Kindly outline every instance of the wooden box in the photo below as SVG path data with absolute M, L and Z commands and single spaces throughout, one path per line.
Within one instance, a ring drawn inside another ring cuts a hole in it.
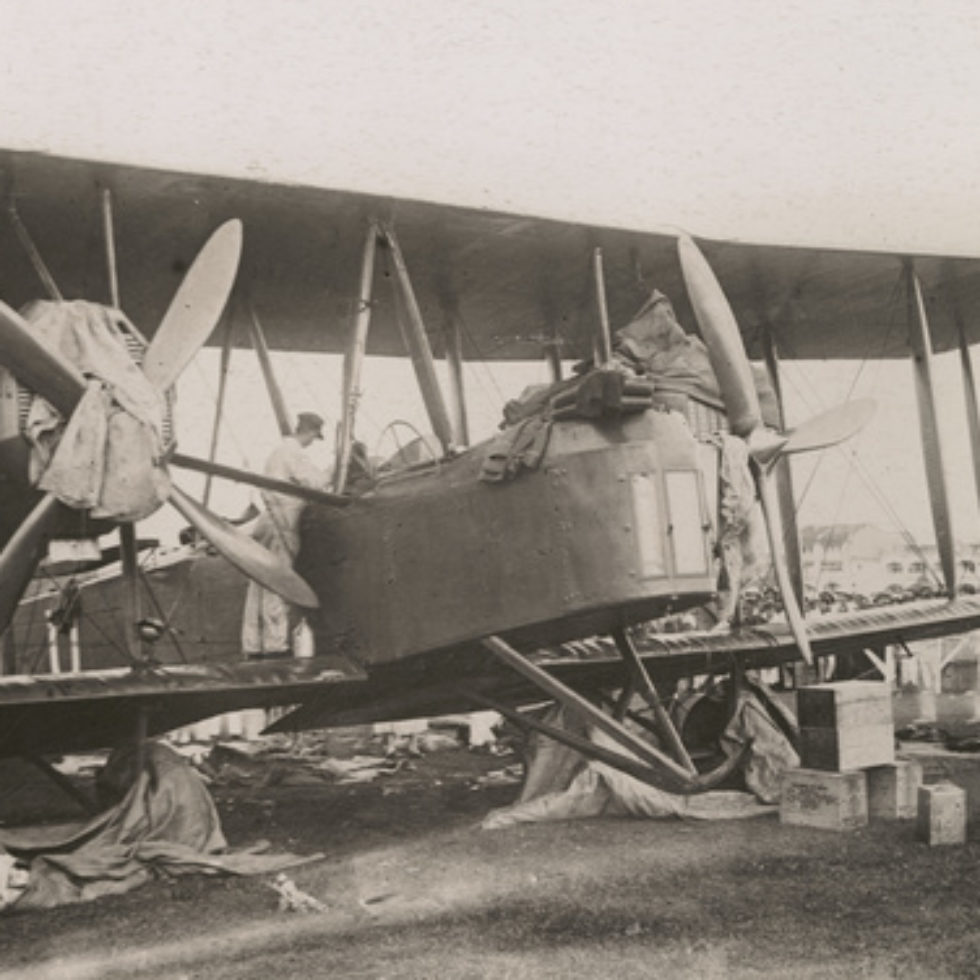
M 922 786 L 918 790 L 918 805 L 917 828 L 918 837 L 932 846 L 939 845 L 962 844 L 966 842 L 966 794 L 964 789 L 948 781 Z
M 866 825 L 868 821 L 868 804 L 866 774 L 862 771 L 836 772 L 808 769 L 786 770 L 782 779 L 780 803 L 780 819 L 781 823 L 835 830 L 850 830 Z
M 917 761 L 899 760 L 892 765 L 870 767 L 867 771 L 869 819 L 914 819 L 918 811 L 918 790 L 922 783 L 923 776 L 922 767 Z
M 890 686 L 883 682 L 845 681 L 815 685 L 797 691 L 797 708 L 800 727 L 801 763 L 806 768 L 843 772 L 873 766 L 894 764 L 894 728 Z

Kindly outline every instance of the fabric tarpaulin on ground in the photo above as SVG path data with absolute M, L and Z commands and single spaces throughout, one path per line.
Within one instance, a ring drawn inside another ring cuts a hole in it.
M 252 851 L 229 853 L 216 808 L 201 777 L 184 758 L 163 744 L 147 743 L 143 766 L 119 803 L 85 823 L 53 828 L 37 827 L 18 829 L 0 828 L 0 847 L 28 865 L 27 886 L 16 903 L 17 907 L 52 907 L 130 891 L 158 874 L 177 875 L 192 873 L 260 874 L 277 871 L 321 856 L 302 858 L 289 854 L 262 854 Z
M 751 741 L 744 769 L 746 790 L 716 790 L 689 796 L 673 794 L 651 786 L 604 763 L 585 759 L 579 752 L 537 732 L 529 736 L 527 774 L 519 801 L 511 806 L 492 811 L 482 822 L 483 829 L 496 829 L 518 823 L 574 819 L 598 816 L 623 816 L 652 818 L 679 817 L 704 820 L 745 818 L 772 812 L 778 800 L 779 776 L 785 769 L 798 767 L 800 761 L 791 743 L 754 692 L 742 691 L 720 742 L 725 755 L 735 755 L 747 741 Z M 579 725 L 564 707 L 554 706 L 544 720 L 587 736 L 598 745 L 621 752 L 627 752 L 605 734 L 591 726 Z

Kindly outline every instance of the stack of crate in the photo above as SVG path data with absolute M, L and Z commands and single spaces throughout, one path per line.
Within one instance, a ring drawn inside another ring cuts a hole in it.
M 897 819 L 915 817 L 922 768 L 911 762 L 896 762 L 894 752 L 894 728 L 890 685 L 884 682 L 848 681 L 813 685 L 797 691 L 797 707 L 800 729 L 801 767 L 784 774 L 779 817 L 785 823 L 842 830 L 865 826 L 870 816 Z

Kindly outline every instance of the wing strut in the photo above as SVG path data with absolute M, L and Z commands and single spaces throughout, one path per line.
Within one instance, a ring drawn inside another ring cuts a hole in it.
M 443 330 L 447 365 L 450 381 L 450 389 L 453 427 L 457 444 L 464 446 L 469 445 L 469 433 L 464 382 L 462 339 L 461 325 L 458 312 L 454 309 L 447 310 Z
M 453 433 L 447 408 L 435 373 L 433 357 L 422 316 L 399 244 L 392 229 L 385 225 L 383 234 L 392 256 L 396 280 L 393 284 L 400 308 L 397 318 L 402 330 L 404 340 L 413 364 L 433 431 L 447 454 L 453 447 Z
M 377 246 L 378 228 L 375 220 L 369 220 L 363 251 L 357 309 L 350 343 L 344 362 L 344 376 L 342 396 L 342 414 L 336 450 L 336 464 L 334 478 L 334 491 L 339 494 L 343 492 L 346 484 L 353 442 L 354 423 L 361 392 L 361 376 L 372 312 L 372 297 L 375 261 Z
M 957 307 L 953 313 L 956 322 L 968 426 L 969 431 L 976 489 L 978 502 L 980 502 L 980 411 L 978 407 L 977 390 L 970 352 L 966 337 L 966 329 L 961 310 Z
M 956 595 L 956 573 L 955 542 L 948 488 L 946 483 L 941 440 L 933 380 L 933 353 L 928 320 L 919 279 L 911 259 L 905 259 L 909 331 L 909 338 L 913 353 L 912 358 L 919 415 L 921 440 L 936 539 L 947 594 L 951 598 Z
M 104 244 L 105 248 L 108 285 L 111 305 L 117 309 L 121 308 L 118 279 L 113 216 L 112 196 L 110 188 L 102 188 L 101 198 Z
M 281 435 L 286 436 L 290 435 L 293 430 L 284 396 L 273 369 L 265 335 L 251 302 L 248 305 L 250 334 L 276 418 Z
M 594 339 L 593 348 L 593 357 L 597 366 L 606 366 L 612 360 L 612 343 L 610 323 L 607 302 L 602 250 L 598 246 L 593 249 L 593 270 L 596 306 L 598 318 L 598 331 Z
M 34 269 L 50 298 L 57 301 L 62 301 L 63 297 L 58 286 L 22 220 L 12 196 L 8 202 L 9 216 L 15 232 Z
M 122 574 L 124 586 L 123 613 L 123 624 L 125 639 L 125 646 L 130 662 L 134 665 L 143 665 L 148 663 L 138 625 L 142 617 L 142 607 L 138 566 L 138 554 L 134 524 L 130 522 L 121 522 L 119 526 L 120 550 Z
M 225 309 L 225 326 L 220 359 L 218 385 L 213 423 L 208 456 L 208 461 L 213 463 L 216 459 L 227 385 L 227 378 L 230 365 L 234 327 L 234 320 Z M 207 473 L 202 499 L 202 503 L 206 508 L 209 504 L 213 474 Z
M 781 521 L 781 536 L 791 585 L 798 604 L 802 609 L 804 604 L 804 581 L 799 534 L 796 517 L 796 509 L 790 460 L 785 456 L 781 456 L 774 465 L 774 474 Z M 768 323 L 764 323 L 762 331 L 763 352 L 767 370 L 776 398 L 780 428 L 785 431 L 787 427 L 779 366 L 778 352 L 772 330 Z

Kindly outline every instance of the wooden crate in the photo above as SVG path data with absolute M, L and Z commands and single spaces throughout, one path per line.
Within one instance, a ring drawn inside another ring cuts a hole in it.
M 860 681 L 846 681 L 814 685 L 799 689 L 797 693 L 797 708 L 800 727 L 801 763 L 806 768 L 842 772 L 869 767 L 894 764 L 894 727 L 890 686 L 884 683 Z
M 918 790 L 922 783 L 923 775 L 921 763 L 909 760 L 897 760 L 894 764 L 871 767 L 867 769 L 869 819 L 915 819 L 918 811 Z
M 932 846 L 939 845 L 962 844 L 966 842 L 966 794 L 963 788 L 947 781 L 919 787 L 918 794 L 917 832 L 919 838 Z
M 868 804 L 866 775 L 864 771 L 838 772 L 801 768 L 787 771 L 782 776 L 780 803 L 780 819 L 781 823 L 835 830 L 850 830 L 866 825 L 868 821 Z

